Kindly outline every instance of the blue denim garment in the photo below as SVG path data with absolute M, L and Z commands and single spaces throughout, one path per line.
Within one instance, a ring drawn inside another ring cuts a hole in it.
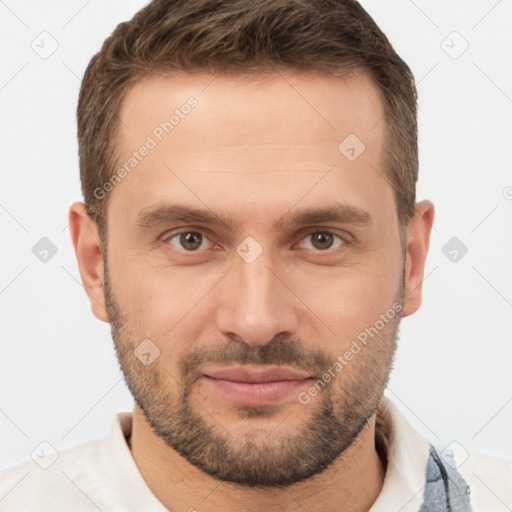
M 435 448 L 431 445 L 429 456 L 426 469 L 426 483 L 423 496 L 423 503 L 419 512 L 472 512 L 469 495 L 470 495 L 470 489 L 467 483 L 456 469 L 442 460 Z

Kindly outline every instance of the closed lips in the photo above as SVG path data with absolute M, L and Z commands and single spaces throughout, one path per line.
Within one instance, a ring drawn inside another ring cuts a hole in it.
M 310 378 L 312 378 L 311 375 L 301 373 L 284 368 L 272 368 L 261 371 L 255 371 L 240 367 L 234 368 L 208 371 L 204 373 L 205 376 L 216 379 L 236 382 L 251 383 L 263 383 L 281 381 L 304 380 Z

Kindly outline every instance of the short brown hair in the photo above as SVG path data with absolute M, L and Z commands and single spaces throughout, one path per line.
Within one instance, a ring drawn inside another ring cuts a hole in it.
M 113 177 L 118 161 L 115 148 L 121 103 L 128 89 L 141 78 L 173 71 L 260 75 L 280 68 L 308 72 L 319 72 L 342 77 L 360 71 L 367 73 L 378 87 L 382 98 L 387 132 L 384 159 L 386 177 L 394 189 L 399 220 L 403 226 L 414 214 L 416 184 L 418 172 L 417 123 L 417 93 L 413 75 L 406 63 L 399 57 L 386 37 L 362 6 L 356 0 L 154 0 L 138 12 L 130 21 L 119 24 L 88 65 L 81 85 L 77 113 L 81 186 L 88 213 L 97 222 L 102 240 L 106 229 L 106 216 L 108 197 L 98 199 L 94 193 Z

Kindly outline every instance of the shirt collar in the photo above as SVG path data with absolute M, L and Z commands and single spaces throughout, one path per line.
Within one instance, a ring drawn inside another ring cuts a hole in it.
M 106 485 L 111 496 L 115 496 L 115 503 L 111 503 L 115 510 L 122 510 L 128 512 L 139 512 L 143 510 L 147 512 L 168 512 L 167 508 L 161 503 L 151 491 L 139 470 L 128 444 L 127 440 L 131 437 L 133 413 L 129 412 L 122 412 L 115 415 L 109 431 L 102 444 L 100 455 L 104 468 L 111 468 L 109 481 Z
M 402 512 L 417 512 L 421 507 L 423 500 L 423 490 L 425 486 L 425 473 L 429 455 L 430 443 L 425 439 L 412 427 L 398 408 L 388 397 L 383 396 L 377 410 L 377 424 L 381 430 L 387 453 L 387 465 L 385 477 L 381 491 L 377 499 L 371 508 L 369 512 L 389 512 L 389 510 L 396 510 Z
M 378 444 L 384 448 L 387 461 L 385 477 L 381 491 L 369 512 L 389 512 L 389 510 L 399 510 L 403 512 L 416 512 L 421 507 L 425 482 L 425 470 L 429 454 L 430 443 L 425 439 L 410 425 L 396 405 L 383 395 L 377 410 L 377 426 Z M 101 451 L 103 466 L 113 468 L 108 486 L 116 500 L 116 506 L 128 512 L 143 510 L 149 512 L 169 512 L 150 490 L 138 468 L 128 445 L 128 440 L 131 436 L 133 415 L 130 411 L 116 414 L 107 435 L 103 440 Z M 122 469 L 123 478 L 119 478 L 119 469 Z

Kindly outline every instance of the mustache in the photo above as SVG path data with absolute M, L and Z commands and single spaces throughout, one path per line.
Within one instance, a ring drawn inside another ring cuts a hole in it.
M 229 340 L 217 346 L 202 347 L 186 355 L 182 360 L 180 365 L 183 381 L 195 380 L 200 374 L 199 369 L 206 363 L 218 363 L 226 365 L 238 364 L 243 365 L 286 365 L 297 369 L 304 370 L 314 375 L 322 375 L 331 360 L 322 350 L 307 350 L 300 341 L 285 335 L 278 335 L 264 345 L 250 345 L 238 336 L 231 336 Z

